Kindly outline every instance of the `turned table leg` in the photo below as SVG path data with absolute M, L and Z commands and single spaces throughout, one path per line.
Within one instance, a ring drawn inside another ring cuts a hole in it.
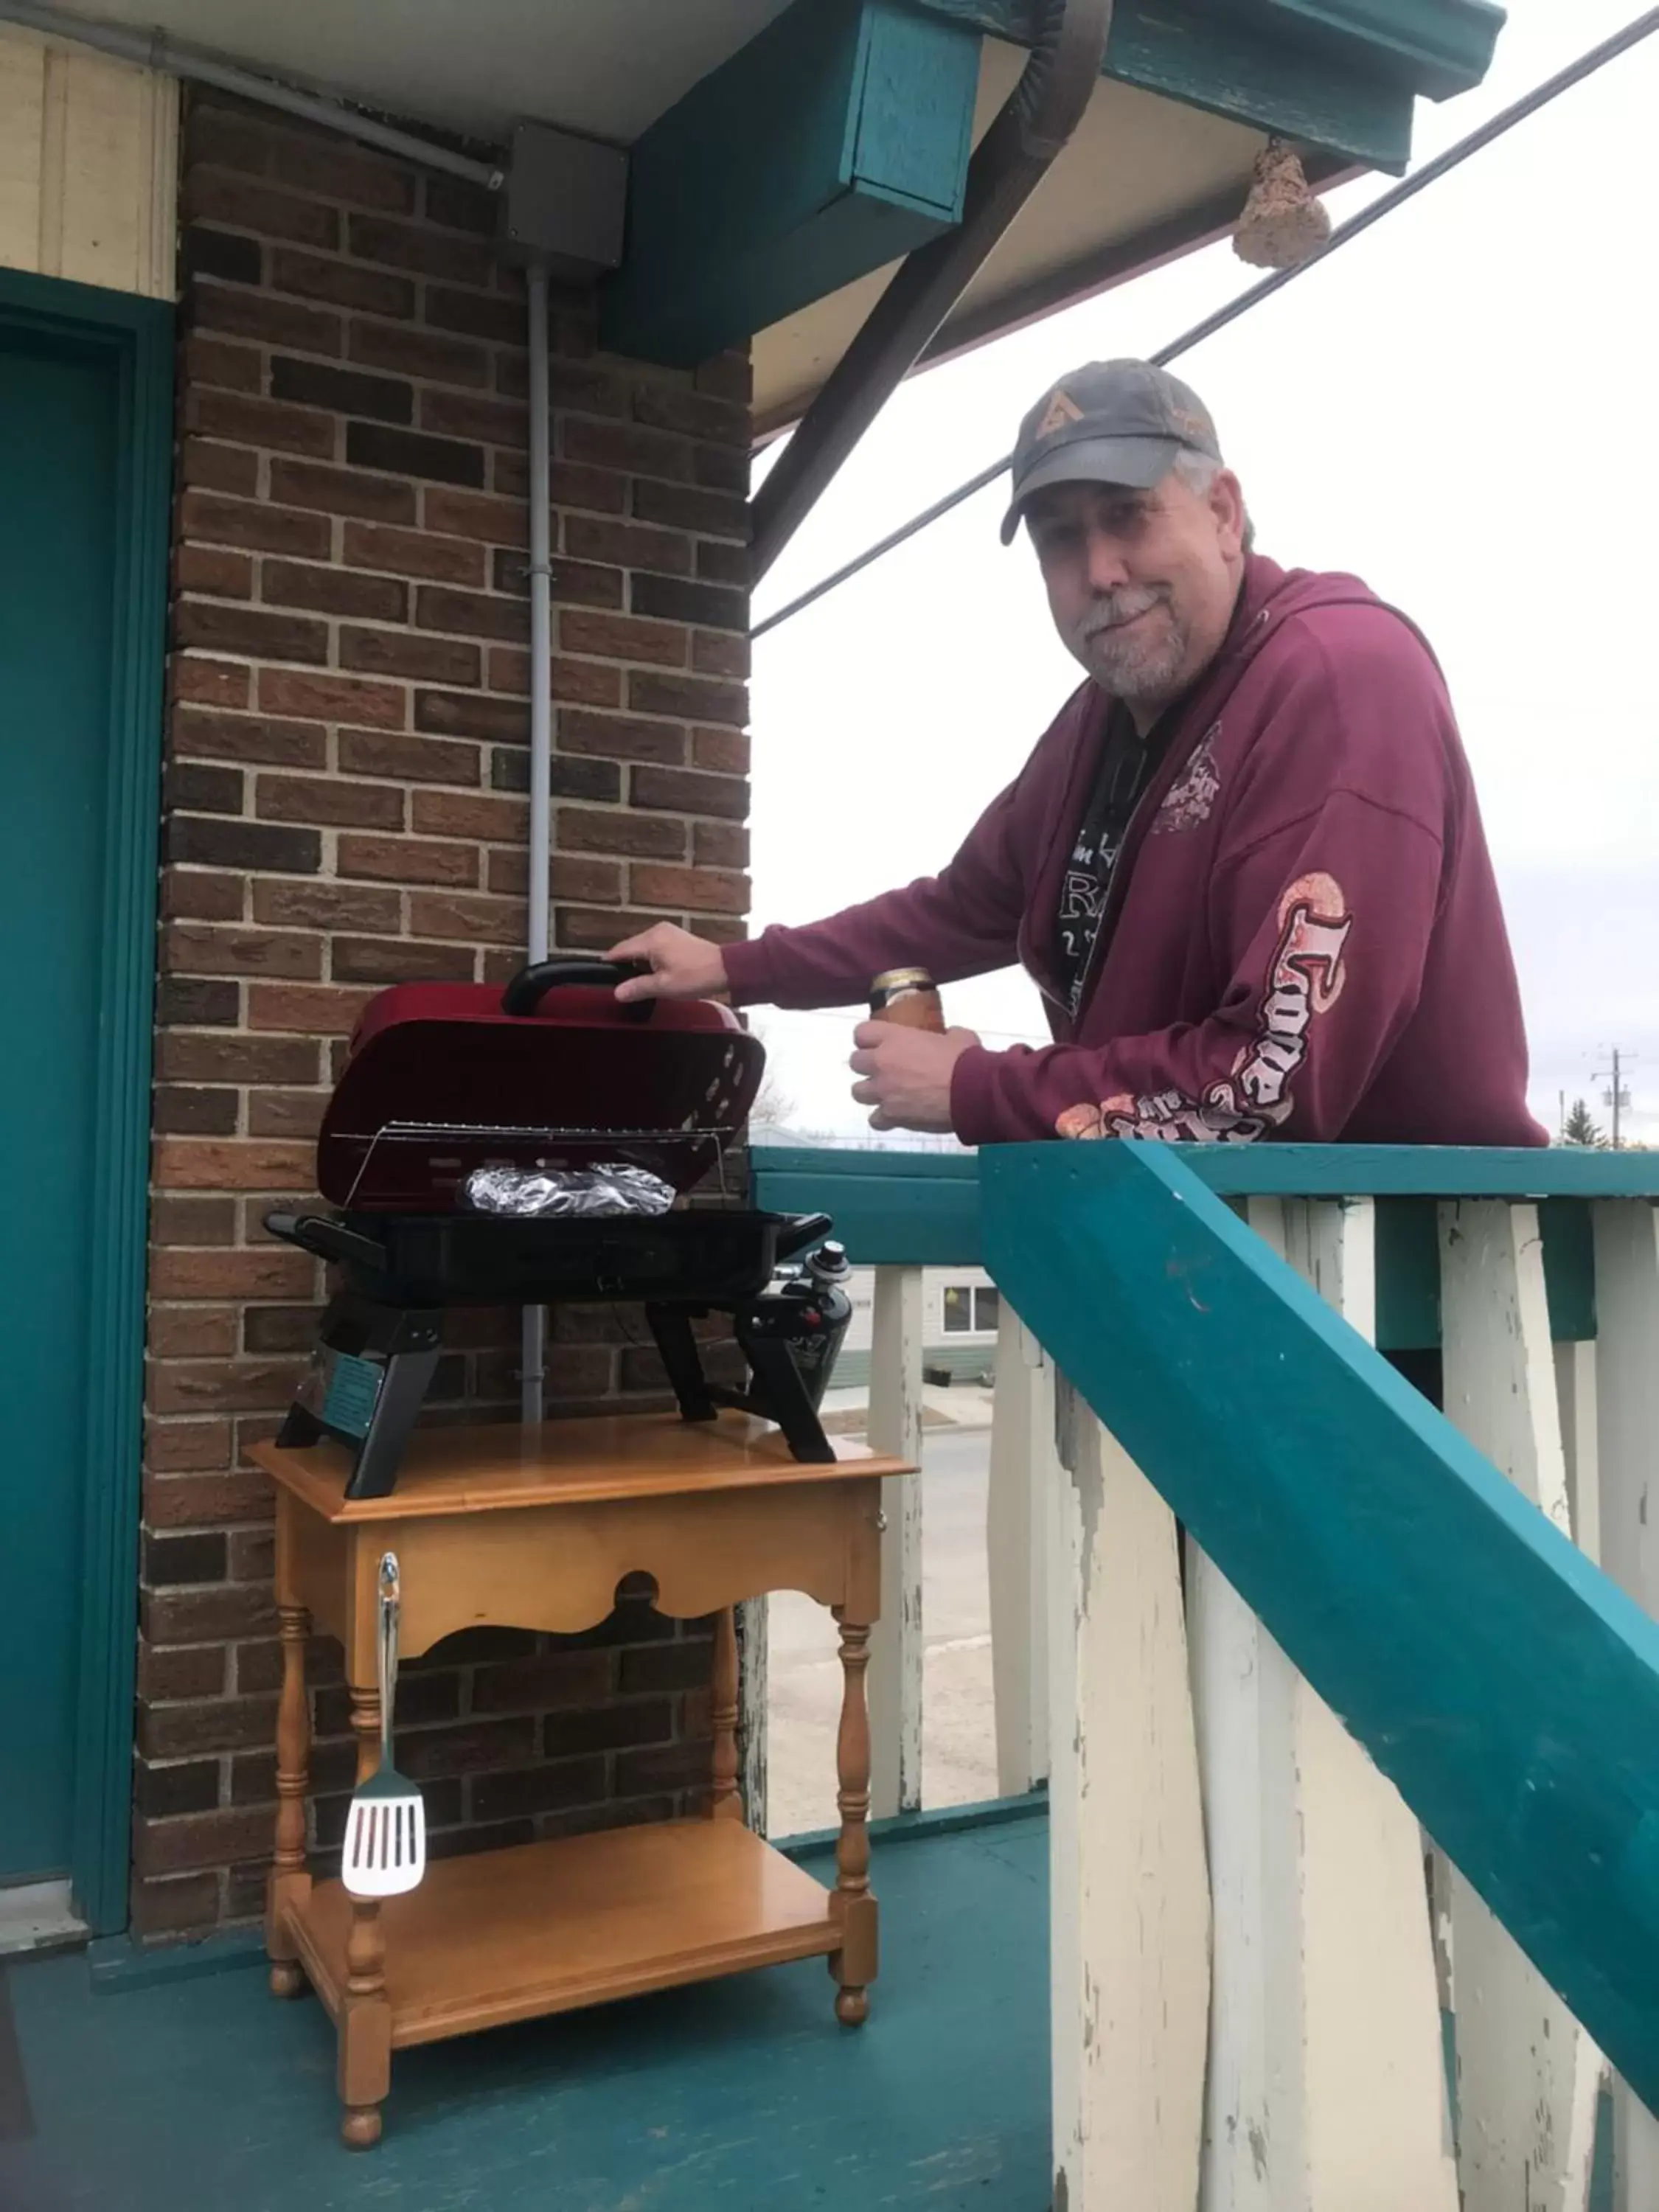
M 875 1978 L 878 1966 L 878 1907 L 869 1886 L 870 1849 L 867 1824 L 870 1799 L 871 1747 L 865 1680 L 868 1662 L 869 1626 L 848 1623 L 841 1607 L 833 1609 L 841 1631 L 840 1654 L 845 1681 L 837 1741 L 838 1801 L 841 1825 L 836 1850 L 837 1879 L 835 1901 L 842 1927 L 842 1947 L 829 1959 L 830 1971 L 839 1985 L 835 2008 L 837 2018 L 847 2026 L 860 2026 L 868 2014 L 867 1985 Z
M 743 1811 L 738 1781 L 738 1762 L 737 1740 L 739 1690 L 739 1674 L 733 1608 L 726 1607 L 717 1617 L 712 1678 L 713 1778 L 710 1815 L 741 1820 Z
M 303 1607 L 283 1603 L 278 1610 L 283 1675 L 276 1730 L 276 1789 L 278 1800 L 273 1863 L 268 1880 L 265 1929 L 271 1991 L 286 1998 L 301 1994 L 306 1985 L 295 1938 L 285 1916 L 288 1907 L 302 1903 L 312 1886 L 307 1862 L 307 1809 L 311 1734 L 304 1666 L 310 1618 Z
M 382 2125 L 380 2106 L 389 2090 L 392 2014 L 385 1979 L 385 1937 L 378 1901 L 353 1899 L 346 1954 L 347 1981 L 338 2027 L 338 2092 L 343 2108 L 341 2136 L 349 2148 L 367 2148 L 380 2141 Z M 374 1772 L 379 1759 L 380 1700 L 377 1689 L 351 1686 L 351 1723 L 357 1740 L 359 1783 Z

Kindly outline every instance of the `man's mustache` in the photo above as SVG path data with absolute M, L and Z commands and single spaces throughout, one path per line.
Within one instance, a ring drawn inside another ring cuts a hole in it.
M 1164 593 L 1145 587 L 1128 587 L 1100 598 L 1078 624 L 1078 635 L 1085 641 L 1116 628 L 1150 611 L 1162 601 Z

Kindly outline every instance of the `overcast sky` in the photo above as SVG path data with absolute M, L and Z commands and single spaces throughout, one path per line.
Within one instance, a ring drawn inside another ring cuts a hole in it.
M 1659 1142 L 1659 765 L 1655 665 L 1659 448 L 1652 427 L 1651 131 L 1659 105 L 1659 37 L 1606 70 L 1178 364 L 1211 407 L 1269 554 L 1286 565 L 1352 569 L 1419 623 L 1447 669 L 1505 898 L 1528 1014 L 1534 1111 L 1554 1129 L 1559 1091 L 1600 1101 L 1607 1045 L 1633 1053 L 1632 1135 Z M 1052 631 L 1030 548 L 997 544 L 1004 480 L 758 643 L 755 688 L 755 923 L 804 921 L 937 868 L 1023 761 L 1078 676 Z M 1009 447 L 1019 415 L 1042 390 L 1080 361 L 1152 351 L 1254 280 L 1224 243 L 909 382 L 896 398 L 763 585 L 758 617 Z M 1514 0 L 1491 76 L 1474 94 L 1419 109 L 1413 161 L 1425 159 L 1632 15 L 1636 0 Z M 848 1015 L 757 1014 L 798 1125 L 854 1133 L 866 1117 L 847 1096 Z M 1047 1040 L 1033 985 L 1013 971 L 951 988 L 946 1012 L 994 1042 Z M 1368 179 L 1330 198 L 1338 221 L 1386 184 Z

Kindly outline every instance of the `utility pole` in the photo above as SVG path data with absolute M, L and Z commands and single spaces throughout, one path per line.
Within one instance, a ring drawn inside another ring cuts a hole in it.
M 1630 1103 L 1630 1093 L 1623 1086 L 1623 1069 L 1633 1055 L 1626 1055 L 1618 1045 L 1604 1048 L 1609 1052 L 1611 1069 L 1597 1071 L 1593 1080 L 1608 1080 L 1609 1087 L 1602 1095 L 1611 1111 L 1611 1149 L 1617 1151 L 1621 1147 L 1621 1116 Z

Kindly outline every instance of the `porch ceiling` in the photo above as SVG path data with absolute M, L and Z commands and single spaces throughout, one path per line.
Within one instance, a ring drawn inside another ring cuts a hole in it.
M 1103 77 L 1079 129 L 953 312 L 928 354 L 930 360 L 959 350 L 1207 239 L 1237 214 L 1248 189 L 1250 169 L 1267 135 L 1230 119 Z M 830 295 L 757 335 L 755 351 L 757 428 L 762 434 L 794 421 L 833 367 L 893 273 L 895 263 Z M 1018 80 L 1027 56 L 1024 48 L 988 37 L 983 44 L 975 125 L 977 143 Z
M 500 143 L 514 121 L 532 118 L 620 144 L 630 143 L 655 118 L 784 9 L 784 0 L 284 0 L 281 6 L 251 9 L 240 0 L 70 0 L 70 11 L 143 31 L 159 27 L 169 37 L 298 86 L 340 93 L 386 113 Z
M 1303 142 L 1316 181 L 1367 165 L 1397 169 L 1407 156 L 1413 93 L 1440 95 L 1480 79 L 1502 16 L 1484 0 L 1253 0 L 1243 9 L 1207 0 L 1118 0 L 1108 67 L 1079 130 L 951 315 L 927 358 L 960 349 L 1201 242 L 1231 223 L 1243 203 L 1253 161 L 1271 129 Z M 534 118 L 625 146 L 786 9 L 782 0 L 287 0 L 282 8 L 250 10 L 242 0 L 64 0 L 66 12 L 93 13 L 131 29 L 150 29 L 302 87 L 337 92 L 387 114 L 498 146 L 516 120 Z M 890 264 L 757 331 L 755 346 L 757 428 L 763 434 L 794 420 L 836 363 L 892 271 Z M 915 0 L 919 8 L 982 33 L 975 135 L 982 133 L 1019 75 L 1030 32 L 1028 0 Z

